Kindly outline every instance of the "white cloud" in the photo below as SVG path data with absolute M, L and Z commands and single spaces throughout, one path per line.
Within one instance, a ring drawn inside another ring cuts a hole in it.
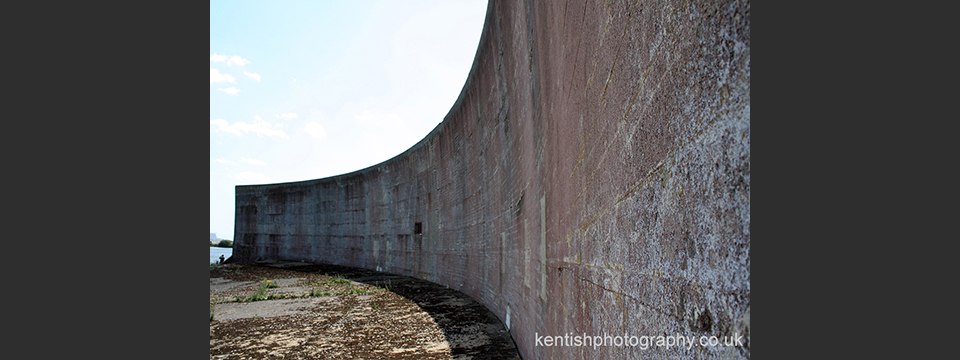
M 240 173 L 229 175 L 232 178 L 241 183 L 252 184 L 256 184 L 271 183 L 276 182 L 271 178 L 263 174 L 252 172 L 240 172 Z
M 212 56 L 211 54 L 210 60 L 213 62 L 222 62 L 226 61 L 227 57 L 228 56 L 223 55 L 219 55 L 215 53 Z
M 248 159 L 242 156 L 240 162 L 243 163 L 248 163 L 248 164 L 264 166 L 268 164 L 267 163 L 259 160 L 252 159 Z
M 240 136 L 244 134 L 237 128 L 229 125 L 228 121 L 224 119 L 215 119 L 211 120 L 211 124 L 218 126 L 218 131 L 222 131 Z
M 238 89 L 234 87 L 223 89 L 225 88 L 218 88 L 218 91 L 222 91 L 228 94 L 233 95 L 237 95 L 241 90 Z
M 211 124 L 215 125 L 219 128 L 217 130 L 241 136 L 246 133 L 252 133 L 260 135 L 281 137 L 282 138 L 288 138 L 287 134 L 283 130 L 274 129 L 271 123 L 263 120 L 259 116 L 255 116 L 255 120 L 253 124 L 249 124 L 244 122 L 237 122 L 230 125 L 226 119 L 219 119 L 211 120 Z
M 261 80 L 261 76 L 257 73 L 251 73 L 244 71 L 243 73 L 250 78 L 255 80 L 258 82 L 262 81 Z
M 231 58 L 227 61 L 227 64 L 231 66 L 235 64 L 239 66 L 243 66 L 250 63 L 250 61 L 239 56 L 234 55 L 236 56 L 229 57 Z
M 226 164 L 235 164 L 235 163 L 224 158 L 217 158 L 219 159 L 214 159 L 218 162 Z M 219 119 L 217 120 L 221 120 L 223 119 Z
M 210 83 L 221 82 L 225 82 L 236 83 L 236 79 L 232 76 L 228 74 L 220 74 L 219 69 L 210 69 Z
M 308 134 L 317 139 L 322 140 L 327 139 L 327 134 L 325 129 L 322 125 L 315 122 L 310 122 L 305 125 L 305 130 Z
M 295 113 L 284 113 L 279 116 L 288 119 L 293 119 L 298 117 L 299 116 Z

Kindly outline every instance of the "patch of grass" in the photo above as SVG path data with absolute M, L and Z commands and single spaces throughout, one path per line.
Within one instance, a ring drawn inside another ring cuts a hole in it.
M 256 293 L 248 298 L 241 300 L 247 302 L 257 301 L 261 300 L 282 299 L 288 297 L 287 295 L 266 295 L 267 288 L 275 288 L 280 287 L 275 283 L 270 280 L 262 279 L 259 285 Z
M 326 285 L 341 284 L 345 283 L 350 284 L 350 280 L 346 279 L 341 276 L 338 275 L 337 277 L 332 279 L 326 280 L 317 280 L 319 281 L 311 282 L 304 285 Z M 329 278 L 329 276 L 325 274 L 326 277 Z
M 215 305 L 218 303 L 214 302 L 211 302 L 210 305 L 210 321 L 214 321 L 215 311 Z
M 293 298 L 296 296 L 284 294 L 271 294 L 269 295 L 259 296 L 258 298 L 251 300 L 249 300 L 250 302 L 255 301 L 265 300 L 284 299 L 289 298 Z
M 335 293 L 333 294 L 335 295 L 356 294 L 360 294 L 369 292 L 373 292 L 371 290 L 365 289 L 351 289 L 353 290 L 348 290 Z
M 318 289 L 314 288 L 316 289 L 313 289 L 304 295 L 312 297 L 316 296 L 328 296 L 332 294 L 329 292 L 323 292 Z
M 210 263 L 210 270 L 214 270 L 218 268 L 219 267 L 219 263 Z

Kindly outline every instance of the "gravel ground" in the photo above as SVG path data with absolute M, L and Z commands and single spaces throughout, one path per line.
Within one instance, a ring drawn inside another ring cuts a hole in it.
M 515 344 L 499 319 L 480 304 L 463 293 L 432 283 L 408 277 L 360 269 L 318 264 L 277 262 L 270 263 L 222 265 L 210 271 L 210 298 L 212 319 L 210 323 L 210 359 L 520 359 Z M 271 284 L 261 295 L 269 300 L 251 300 L 257 293 L 262 284 Z

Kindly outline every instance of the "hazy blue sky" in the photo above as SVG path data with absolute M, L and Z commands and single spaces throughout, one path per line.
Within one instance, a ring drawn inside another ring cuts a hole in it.
M 487 0 L 427 1 L 350 1 L 211 1 L 210 38 L 210 230 L 222 238 L 233 239 L 235 186 L 316 179 L 354 171 L 382 162 L 409 148 L 432 130 L 448 112 L 462 89 L 476 52 L 486 10 Z

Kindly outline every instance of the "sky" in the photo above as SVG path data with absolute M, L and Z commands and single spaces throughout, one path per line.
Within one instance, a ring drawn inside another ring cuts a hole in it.
M 394 157 L 418 142 L 440 123 L 455 102 L 465 82 L 477 50 L 487 6 L 487 0 L 405 1 L 352 0 L 348 1 L 210 1 L 210 231 L 222 239 L 233 239 L 235 206 L 235 186 L 308 180 L 338 175 L 366 168 Z

